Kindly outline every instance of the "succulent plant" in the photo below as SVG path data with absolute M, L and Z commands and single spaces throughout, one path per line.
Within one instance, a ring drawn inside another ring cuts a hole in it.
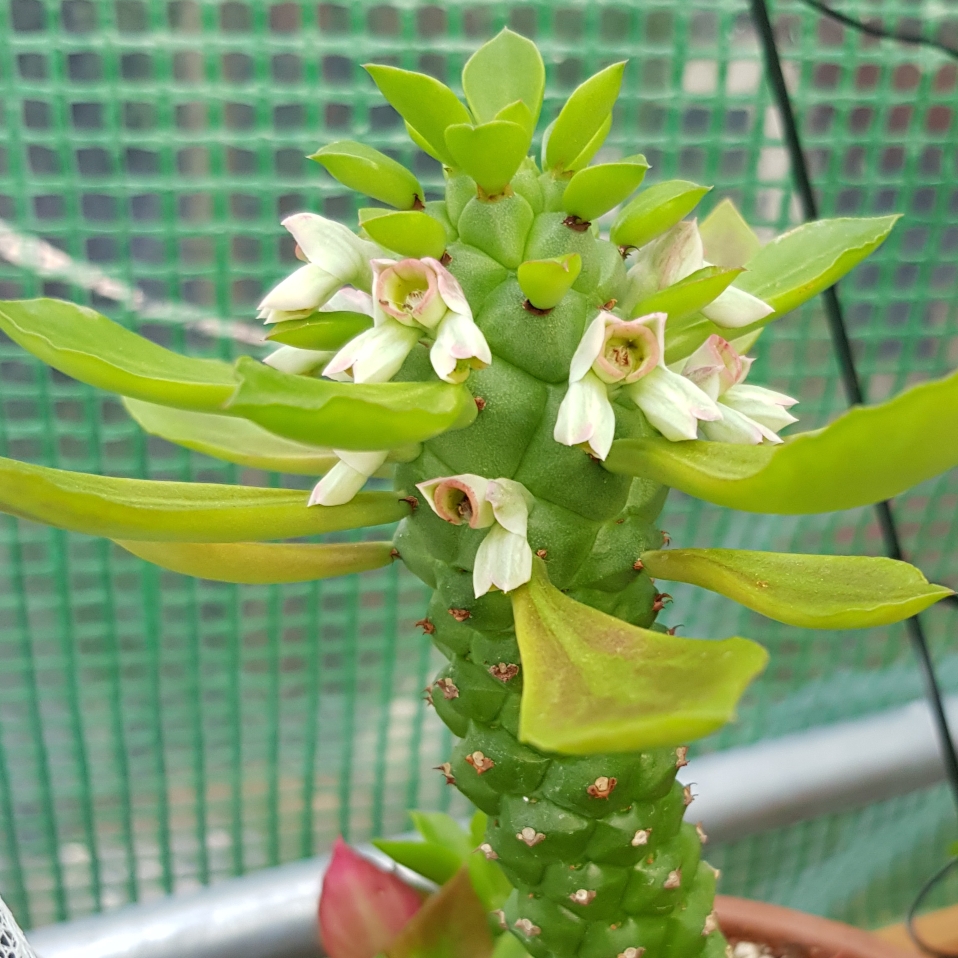
M 429 200 L 414 175 L 383 153 L 349 140 L 325 145 L 313 158 L 341 182 L 385 205 L 361 210 L 358 232 L 308 212 L 285 219 L 304 264 L 266 296 L 261 309 L 275 353 L 230 364 L 175 355 L 85 308 L 51 300 L 0 303 L 0 330 L 66 375 L 121 394 L 130 413 L 148 432 L 232 462 L 321 478 L 309 498 L 292 490 L 104 478 L 0 460 L 0 510 L 111 539 L 138 556 L 178 572 L 235 582 L 289 582 L 378 568 L 398 558 L 435 591 L 422 625 L 449 661 L 430 689 L 431 704 L 460 741 L 439 771 L 490 817 L 478 854 L 497 861 L 514 888 L 494 918 L 536 956 L 683 958 L 726 953 L 711 910 L 716 874 L 701 858 L 702 832 L 683 818 L 693 794 L 675 781 L 689 742 L 722 726 L 767 658 L 761 646 L 739 636 L 719 641 L 675 636 L 655 619 L 670 600 L 656 580 L 684 581 L 719 592 L 775 620 L 814 628 L 855 628 L 897 621 L 949 594 L 906 563 L 871 557 L 800 556 L 718 549 L 672 549 L 655 524 L 670 486 L 728 508 L 779 514 L 824 512 L 875 503 L 958 464 L 958 375 L 917 386 L 882 405 L 853 409 L 822 430 L 778 436 L 793 421 L 793 398 L 745 381 L 751 361 L 745 355 L 765 326 L 835 282 L 883 242 L 895 217 L 823 220 L 798 227 L 764 245 L 727 201 L 700 222 L 688 219 L 708 188 L 684 181 L 664 181 L 637 193 L 649 164 L 638 154 L 590 165 L 608 134 L 625 64 L 612 64 L 577 87 L 542 135 L 539 162 L 530 157 L 546 85 L 544 65 L 533 43 L 506 30 L 475 53 L 462 71 L 465 101 L 432 77 L 378 64 L 366 68 L 419 147 L 444 166 L 445 198 Z M 399 521 L 393 541 L 329 545 L 276 541 Z M 361 489 L 384 470 L 394 473 L 394 492 Z M 606 239 L 600 222 L 619 207 Z

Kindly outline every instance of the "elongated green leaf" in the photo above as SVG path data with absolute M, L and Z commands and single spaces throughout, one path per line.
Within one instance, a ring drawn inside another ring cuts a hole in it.
M 364 66 L 385 98 L 403 118 L 429 145 L 434 154 L 447 165 L 454 166 L 454 162 L 446 147 L 444 133 L 450 124 L 471 123 L 471 118 L 467 109 L 447 86 L 430 76 L 382 64 L 368 64 Z
M 694 584 L 726 596 L 759 613 L 780 622 L 813 629 L 847 629 L 885 625 L 908 618 L 954 592 L 948 588 L 928 583 L 921 571 L 908 563 L 883 557 L 801 555 L 718 549 L 649 550 L 640 556 L 646 570 L 652 577 Z
M 566 165 L 564 173 L 577 172 L 583 169 L 588 165 L 604 143 L 612 127 L 613 117 L 611 111 L 591 139 L 575 159 Z
M 639 628 L 569 598 L 550 584 L 543 561 L 535 558 L 532 581 L 511 593 L 524 676 L 519 738 L 544 750 L 570 754 L 627 751 L 685 743 L 714 731 L 733 717 L 735 706 L 749 682 L 764 668 L 768 654 L 753 642 L 738 637 L 719 641 L 682 638 Z
M 420 258 L 425 257 L 441 258 L 446 247 L 446 233 L 441 223 L 424 211 L 408 211 L 394 212 L 375 209 L 360 210 L 360 224 L 367 234 L 380 245 L 404 257 Z
M 680 319 L 696 312 L 713 301 L 722 292 L 744 271 L 740 268 L 731 269 L 715 266 L 709 266 L 698 270 L 682 280 L 637 303 L 631 310 L 631 316 L 640 316 L 655 312 L 666 312 L 670 319 Z
M 712 264 L 731 268 L 742 266 L 758 254 L 761 248 L 761 242 L 730 199 L 726 198 L 718 204 L 699 226 L 699 230 L 704 250 L 704 258 Z
M 567 170 L 593 138 L 610 115 L 620 90 L 625 65 L 623 61 L 611 65 L 586 80 L 575 89 L 562 108 L 551 130 L 546 148 L 546 164 L 549 169 Z
M 461 856 L 438 844 L 426 841 L 408 841 L 373 839 L 372 844 L 378 848 L 399 864 L 441 885 L 450 880 L 464 864 Z
M 545 85 L 545 70 L 541 55 L 533 42 L 509 29 L 503 29 L 498 35 L 481 46 L 467 61 L 462 71 L 462 83 L 467 102 L 477 122 L 484 123 L 495 118 L 506 107 L 517 101 L 522 101 L 530 111 L 533 129 L 540 113 Z
M 752 446 L 700 441 L 672 442 L 662 439 L 616 440 L 604 465 L 609 471 L 652 479 L 712 503 L 751 512 L 786 514 L 809 514 L 855 508 L 894 497 L 909 488 L 958 465 L 958 371 L 945 378 L 915 386 L 881 405 L 854 407 L 822 430 L 794 435 L 783 444 Z
M 531 133 L 518 124 L 504 120 L 492 120 L 475 127 L 468 123 L 451 125 L 445 130 L 446 145 L 457 166 L 474 179 L 488 197 L 501 194 L 514 176 L 528 152 L 531 138 Z
M 761 321 L 762 325 L 789 311 L 835 283 L 877 248 L 887 238 L 899 215 L 870 218 L 843 218 L 811 221 L 783 234 L 769 243 L 746 263 L 747 271 L 738 285 L 771 305 L 777 313 Z
M 0 511 L 26 519 L 85 534 L 123 540 L 202 542 L 244 542 L 290 538 L 394 522 L 410 513 L 409 505 L 388 492 L 361 492 L 347 505 L 307 507 L 308 493 L 303 491 L 201 483 L 166 482 L 106 477 L 48 468 L 0 458 Z
M 562 201 L 565 211 L 587 221 L 592 221 L 607 212 L 627 198 L 641 183 L 649 166 L 644 156 L 638 154 L 616 162 L 587 167 L 575 173 L 565 190 Z
M 441 846 L 457 854 L 462 862 L 466 860 L 473 850 L 468 834 L 455 819 L 445 813 L 414 811 L 409 813 L 415 828 L 426 842 L 431 842 Z
M 135 421 L 147 432 L 189 449 L 226 461 L 255 468 L 301 475 L 321 476 L 339 461 L 330 448 L 313 446 L 276 436 L 256 424 L 240 418 L 171 408 L 124 397 L 124 406 Z
M 91 309 L 56 299 L 35 299 L 0 302 L 0 329 L 27 351 L 59 371 L 80 381 L 121 395 L 184 408 L 215 410 L 229 397 L 236 385 L 231 366 L 221 361 L 188 357 L 166 349 L 123 327 Z
M 309 157 L 326 168 L 329 173 L 343 185 L 402 210 L 408 210 L 423 202 L 425 194 L 416 177 L 401 164 L 377 150 L 356 141 L 342 140 L 327 145 Z
M 247 357 L 242 357 L 236 367 L 239 386 L 227 407 L 227 412 L 251 420 L 274 434 L 302 442 L 349 450 L 391 449 L 426 440 L 451 429 L 461 428 L 471 423 L 477 415 L 475 403 L 465 386 L 441 382 L 413 383 L 351 384 L 312 379 L 280 372 Z
M 116 539 L 117 544 L 137 557 L 177 573 L 210 580 L 246 584 L 269 584 L 311 581 L 377 569 L 387 565 L 392 561 L 392 542 L 371 542 L 320 544 L 247 542 L 213 543 L 140 541 Z
M 490 958 L 494 946 L 485 909 L 474 891 L 466 868 L 462 868 L 437 894 L 430 897 L 385 950 L 385 958 Z
M 580 274 L 582 262 L 580 254 L 573 253 L 545 260 L 530 260 L 519 265 L 517 272 L 517 279 L 524 295 L 534 307 L 544 310 L 554 308 L 562 299 Z
M 302 319 L 285 321 L 267 326 L 266 340 L 309 350 L 337 350 L 350 340 L 373 325 L 373 319 L 364 313 L 349 311 L 318 311 Z
M 625 207 L 616 220 L 610 231 L 611 240 L 619 246 L 639 248 L 674 226 L 693 210 L 702 198 L 712 188 L 681 180 L 670 180 L 650 186 Z

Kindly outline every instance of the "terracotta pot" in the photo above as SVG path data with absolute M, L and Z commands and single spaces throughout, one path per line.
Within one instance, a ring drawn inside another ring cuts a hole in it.
M 779 906 L 733 897 L 718 895 L 715 902 L 716 913 L 723 933 L 733 942 L 742 940 L 766 944 L 786 958 L 915 958 L 914 952 L 905 952 L 867 932 L 848 925 Z

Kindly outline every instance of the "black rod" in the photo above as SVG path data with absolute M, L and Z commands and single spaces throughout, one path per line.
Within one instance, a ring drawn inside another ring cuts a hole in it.
M 762 44 L 767 78 L 774 96 L 783 127 L 794 180 L 806 220 L 818 219 L 818 210 L 795 116 L 783 73 L 778 49 L 765 0 L 750 0 L 752 17 Z M 922 624 L 917 615 L 906 621 L 906 629 L 917 656 L 938 736 L 943 760 L 955 803 L 958 808 L 958 757 L 945 712 L 942 694 Z M 850 405 L 862 404 L 864 398 L 836 286 L 831 286 L 823 292 L 826 317 L 840 368 L 845 392 Z M 901 542 L 889 501 L 883 501 L 874 505 L 888 556 L 899 560 L 903 558 Z

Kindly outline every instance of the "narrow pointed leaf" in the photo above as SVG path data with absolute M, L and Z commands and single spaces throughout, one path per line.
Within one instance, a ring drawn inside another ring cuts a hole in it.
M 447 814 L 435 812 L 410 811 L 410 816 L 416 829 L 425 841 L 435 843 L 456 853 L 463 862 L 471 854 L 472 848 L 468 833 L 464 831 L 457 821 Z
M 145 431 L 179 445 L 222 460 L 254 468 L 300 475 L 321 476 L 339 461 L 330 448 L 312 446 L 274 435 L 256 424 L 240 418 L 173 408 L 125 398 L 124 405 L 131 416 Z
M 549 169 L 566 171 L 593 138 L 610 115 L 620 90 L 625 65 L 623 61 L 611 65 L 584 81 L 570 96 L 562 108 L 551 130 L 546 149 L 546 164 Z
M 649 166 L 644 156 L 638 154 L 616 162 L 587 167 L 574 174 L 563 195 L 563 207 L 566 212 L 587 221 L 592 221 L 624 201 L 641 183 Z
M 427 142 L 438 157 L 447 165 L 455 165 L 446 147 L 444 135 L 447 127 L 452 124 L 472 122 L 468 110 L 447 86 L 430 76 L 382 64 L 366 64 L 365 68 L 385 98 L 403 118 Z
M 531 134 L 519 124 L 503 120 L 492 120 L 475 127 L 467 123 L 451 125 L 445 131 L 447 148 L 455 161 L 455 165 L 471 176 L 488 196 L 495 196 L 502 193 L 518 170 L 529 149 Z
M 413 127 L 408 122 L 404 122 L 405 130 L 413 143 L 438 162 L 448 166 L 448 158 L 438 153 L 426 139 Z
M 761 243 L 758 237 L 742 216 L 730 199 L 726 198 L 720 202 L 698 226 L 703 245 L 705 260 L 715 265 L 733 268 L 742 266 L 758 254 L 761 248 Z
M 639 302 L 631 309 L 631 316 L 636 317 L 655 312 L 666 312 L 670 319 L 679 319 L 697 312 L 716 298 L 744 271 L 740 268 L 731 269 L 715 266 L 709 266 L 698 270 L 679 282 Z
M 26 350 L 55 369 L 82 382 L 122 395 L 184 408 L 215 410 L 229 397 L 236 385 L 231 365 L 220 361 L 188 357 L 166 349 L 127 329 L 91 309 L 56 299 L 35 299 L 0 302 L 0 330 Z
M 309 350 L 337 350 L 350 340 L 373 325 L 373 318 L 363 313 L 348 311 L 317 311 L 302 319 L 290 320 L 270 325 L 267 329 L 266 340 Z
M 543 562 L 536 558 L 531 582 L 511 593 L 524 676 L 519 738 L 545 750 L 568 754 L 628 751 L 684 743 L 708 734 L 729 721 L 746 686 L 765 666 L 768 654 L 755 643 L 739 637 L 718 641 L 683 638 L 639 628 L 571 599 L 550 584 Z
M 326 168 L 329 173 L 343 185 L 402 210 L 408 210 L 424 201 L 425 194 L 416 177 L 401 164 L 377 150 L 364 144 L 349 140 L 342 140 L 327 145 L 309 157 Z
M 385 958 L 490 958 L 494 946 L 485 909 L 473 888 L 465 866 L 434 895 L 429 898 L 403 929 L 398 936 L 385 950 Z
M 611 228 L 610 237 L 615 244 L 625 247 L 641 247 L 674 226 L 689 214 L 711 188 L 682 180 L 670 180 L 652 186 L 645 190 L 624 208 Z
M 444 884 L 452 878 L 464 863 L 460 856 L 447 848 L 432 842 L 373 839 L 371 843 L 399 864 L 422 876 L 440 885 Z
M 360 224 L 370 238 L 386 249 L 405 257 L 419 258 L 426 257 L 441 258 L 446 247 L 446 233 L 441 223 L 424 211 L 408 211 L 394 212 L 375 209 L 363 209 L 360 214 Z
M 835 283 L 884 242 L 899 217 L 899 215 L 869 218 L 843 218 L 811 221 L 783 234 L 770 242 L 746 263 L 747 271 L 739 283 L 742 288 L 768 303 L 777 312 L 760 321 L 760 326 L 789 311 Z
M 522 291 L 531 304 L 538 309 L 552 309 L 560 302 L 580 274 L 582 262 L 580 254 L 574 253 L 550 259 L 525 261 L 517 269 L 517 279 Z
M 854 508 L 885 500 L 958 465 L 958 371 L 945 378 L 915 386 L 882 404 L 852 408 L 822 430 L 793 435 L 784 444 L 752 446 L 700 441 L 672 442 L 662 439 L 616 440 L 604 465 L 613 472 L 649 478 L 715 504 L 750 512 L 784 514 L 810 514 Z
M 506 121 L 517 124 L 525 131 L 530 143 L 534 132 L 535 120 L 527 105 L 520 99 L 502 108 L 492 119 Z
M 393 546 L 391 542 L 372 542 L 317 544 L 246 542 L 214 543 L 144 541 L 117 539 L 116 543 L 135 556 L 174 572 L 203 579 L 240 584 L 273 584 L 311 581 L 377 569 L 387 565 L 392 561 Z
M 274 434 L 306 443 L 350 450 L 391 449 L 426 440 L 451 429 L 461 428 L 472 422 L 477 414 L 475 403 L 465 386 L 436 382 L 357 384 L 334 382 L 282 373 L 244 356 L 237 363 L 238 388 L 228 404 L 227 412 L 251 420 Z
M 150 541 L 241 542 L 291 538 L 394 522 L 410 513 L 409 505 L 390 492 L 360 492 L 348 505 L 329 507 L 307 507 L 308 493 L 303 491 L 201 483 L 155 481 L 106 477 L 48 468 L 0 458 L 0 510 L 14 516 L 89 535 Z
M 517 101 L 523 101 L 531 115 L 533 128 L 538 118 L 542 103 L 545 85 L 545 68 L 539 51 L 532 41 L 508 29 L 504 29 L 495 37 L 479 48 L 469 59 L 463 68 L 462 83 L 467 102 L 477 122 L 484 123 L 497 117 L 502 109 Z
M 571 162 L 567 164 L 564 172 L 577 172 L 583 169 L 588 165 L 604 143 L 611 129 L 613 118 L 611 111 L 590 140 L 576 158 Z
M 688 583 L 719 593 L 767 617 L 786 624 L 815 629 L 848 629 L 886 625 L 915 615 L 954 592 L 950 589 L 929 583 L 917 567 L 885 557 L 799 555 L 739 550 L 705 549 L 650 550 L 640 557 L 649 576 Z

